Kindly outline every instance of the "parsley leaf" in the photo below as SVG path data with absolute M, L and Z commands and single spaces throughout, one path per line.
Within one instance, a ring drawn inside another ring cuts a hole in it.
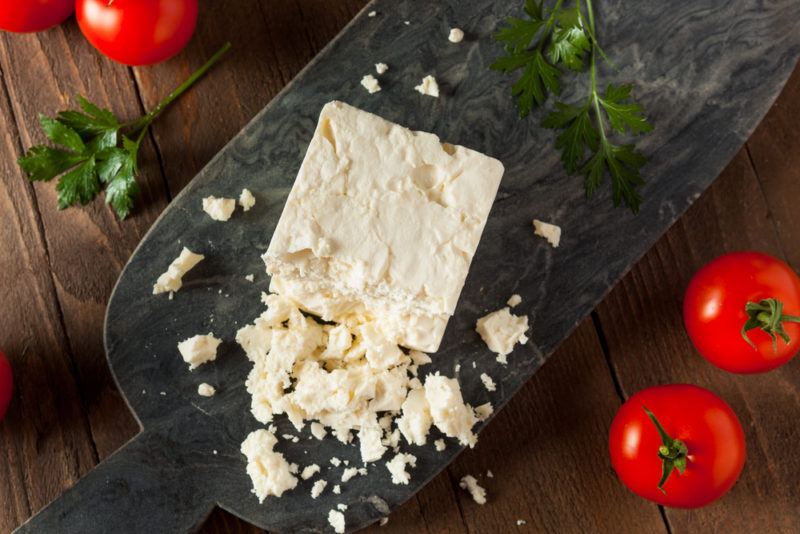
M 135 178 L 138 171 L 138 154 L 140 146 L 151 124 L 167 106 L 187 90 L 215 64 L 230 48 L 230 43 L 226 43 L 216 54 L 148 114 L 131 123 L 121 123 L 110 110 L 104 109 L 78 95 L 79 110 L 61 111 L 54 119 L 40 114 L 39 119 L 43 132 L 56 147 L 41 145 L 32 147 L 17 162 L 31 181 L 49 181 L 60 175 L 56 189 L 58 196 L 58 208 L 63 209 L 70 206 L 87 204 L 95 198 L 105 185 L 106 202 L 114 209 L 120 219 L 124 219 L 130 214 L 140 189 Z M 124 135 L 123 130 L 136 136 Z
M 653 127 L 647 120 L 643 113 L 642 107 L 634 102 L 629 102 L 632 89 L 632 85 L 625 85 L 617 86 L 609 84 L 604 95 L 599 101 L 608 116 L 611 128 L 621 134 L 625 134 L 627 129 L 635 135 L 652 131 Z

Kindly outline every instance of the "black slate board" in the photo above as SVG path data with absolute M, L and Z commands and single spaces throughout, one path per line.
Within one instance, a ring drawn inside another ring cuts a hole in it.
M 444 140 L 480 150 L 501 159 L 507 170 L 457 310 L 431 368 L 459 378 L 468 403 L 504 405 L 611 287 L 718 175 L 766 112 L 800 56 L 800 2 L 741 0 L 610 1 L 598 3 L 600 36 L 619 69 L 605 74 L 617 81 L 635 81 L 636 92 L 657 128 L 639 145 L 652 159 L 646 169 L 645 201 L 638 216 L 613 207 L 606 189 L 587 202 L 580 178 L 565 177 L 553 144 L 553 134 L 538 127 L 538 119 L 519 120 L 509 96 L 511 80 L 486 68 L 500 50 L 489 37 L 503 17 L 520 12 L 522 0 L 375 1 L 196 177 L 160 218 L 127 265 L 109 305 L 106 327 L 107 356 L 119 385 L 145 430 L 17 531 L 22 532 L 180 532 L 195 529 L 216 504 L 269 531 L 328 532 L 327 512 L 343 502 L 349 531 L 383 517 L 433 477 L 460 451 L 451 439 L 444 454 L 431 447 L 402 447 L 419 458 L 410 486 L 392 485 L 383 461 L 371 466 L 369 474 L 342 485 L 342 495 L 330 493 L 343 468 L 327 469 L 332 455 L 357 464 L 358 450 L 330 439 L 320 442 L 301 432 L 299 444 L 283 441 L 277 448 L 298 464 L 320 463 L 330 486 L 317 501 L 309 497 L 312 481 L 302 482 L 295 491 L 260 505 L 252 494 L 239 445 L 259 424 L 252 418 L 243 382 L 251 364 L 232 340 L 236 330 L 263 311 L 258 296 L 268 285 L 259 255 L 265 251 L 323 104 L 337 98 L 412 128 L 435 132 Z M 513 292 L 525 297 L 518 310 L 532 319 L 532 342 L 510 354 L 508 367 L 499 366 L 473 331 L 474 321 L 488 310 L 501 307 Z M 190 274 L 174 300 L 150 295 L 153 282 L 184 245 L 208 257 Z M 225 339 L 216 362 L 189 373 L 175 350 L 179 339 L 211 331 Z M 259 199 L 256 207 L 224 224 L 211 221 L 199 208 L 205 195 L 236 196 L 245 186 Z M 555 251 L 533 235 L 530 221 L 534 216 L 563 226 L 562 246 Z M 369 96 L 358 83 L 380 60 L 390 65 L 379 94 Z M 423 97 L 412 89 L 429 72 L 440 79 L 442 98 Z M 454 46 L 445 38 L 451 25 L 466 29 L 466 41 Z M 220 391 L 211 400 L 197 396 L 197 385 L 205 380 Z M 477 376 L 486 371 L 498 382 L 497 392 L 487 393 Z M 277 420 L 278 433 L 298 434 L 285 419 Z M 568 92 L 577 92 L 580 84 L 567 79 Z M 244 280 L 248 273 L 256 274 L 255 284 Z

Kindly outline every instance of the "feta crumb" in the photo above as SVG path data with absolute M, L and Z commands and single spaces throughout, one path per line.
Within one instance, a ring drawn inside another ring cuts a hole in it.
M 315 482 L 312 487 L 311 492 L 311 496 L 314 500 L 322 493 L 327 485 L 327 480 L 321 479 Z
M 426 399 L 424 389 L 416 389 L 409 392 L 407 397 L 402 406 L 403 415 L 397 421 L 398 428 L 408 443 L 420 446 L 425 445 L 430 428 L 432 424 L 432 419 L 428 402 Z
M 459 363 L 457 363 L 454 368 L 454 372 L 457 373 L 459 373 L 461 368 L 461 364 Z
M 219 454 L 217 453 L 219 452 L 215 449 L 216 450 L 212 450 L 212 453 L 215 455 Z
M 558 248 L 560 243 L 561 233 L 561 228 L 558 226 L 535 219 L 534 218 L 533 223 L 535 235 L 545 238 L 553 248 Z
M 410 474 L 405 469 L 407 465 L 414 467 L 416 466 L 416 457 L 410 454 L 398 453 L 393 459 L 386 463 L 387 468 L 391 474 L 393 484 L 408 484 L 410 480 Z
M 280 497 L 284 492 L 295 488 L 298 482 L 297 478 L 292 474 L 297 472 L 297 465 L 288 463 L 282 454 L 274 451 L 274 447 L 277 443 L 276 437 L 266 430 L 261 429 L 250 433 L 241 446 L 241 451 L 247 458 L 247 472 L 253 483 L 253 492 L 263 504 L 265 497 L 272 496 Z
M 217 198 L 213 196 L 210 196 L 202 199 L 202 208 L 213 220 L 223 222 L 228 221 L 231 217 L 235 209 L 236 203 L 235 199 L 223 198 Z
M 290 434 L 282 434 L 282 436 L 281 436 L 284 440 L 291 441 L 295 439 L 295 436 Z
M 375 64 L 376 73 L 380 74 L 378 75 L 383 74 L 388 71 L 389 68 L 387 64 L 383 62 Z
M 358 474 L 358 469 L 354 467 L 350 467 L 345 469 L 342 475 L 341 480 L 344 484 L 344 482 L 348 482 L 350 480 Z
M 172 297 L 172 293 L 176 292 L 182 288 L 182 279 L 185 274 L 203 260 L 204 256 L 193 252 L 184 246 L 180 254 L 169 266 L 166 272 L 160 275 L 153 287 L 153 295 L 170 292 L 170 300 Z
M 368 13 L 368 17 L 375 17 L 377 14 L 377 12 L 375 11 L 371 11 Z
M 316 439 L 320 440 L 324 439 L 327 433 L 323 425 L 317 422 L 312 422 L 310 425 L 310 429 L 311 433 Z
M 334 486 L 332 491 L 333 491 L 334 494 L 341 494 L 341 488 L 338 484 Z
M 215 360 L 217 355 L 216 352 L 221 340 L 214 337 L 213 332 L 206 335 L 196 335 L 179 343 L 177 347 L 184 361 L 189 364 L 189 371 L 193 370 L 206 362 Z
M 476 330 L 490 350 L 498 354 L 497 361 L 503 364 L 507 363 L 506 356 L 511 353 L 516 343 L 526 344 L 528 339 L 525 333 L 529 329 L 527 316 L 518 316 L 511 314 L 508 306 L 480 318 L 477 322 Z
M 303 469 L 301 473 L 301 477 L 303 480 L 307 480 L 316 474 L 320 472 L 321 468 L 318 464 L 312 464 L 307 466 Z
M 445 450 L 446 449 L 446 445 L 444 440 L 442 439 L 438 439 L 434 441 L 434 443 L 436 451 L 440 452 Z
M 406 25 L 410 25 L 410 21 L 409 20 L 405 20 L 404 23 Z
M 333 466 L 338 467 L 341 465 L 341 461 L 338 457 L 334 457 L 330 459 L 330 462 Z
M 389 518 L 387 517 L 382 517 L 379 522 L 379 526 L 383 527 L 384 526 L 389 523 Z
M 463 489 L 467 490 L 471 495 L 473 499 L 477 504 L 482 505 L 486 504 L 486 490 L 478 485 L 477 481 L 472 475 L 466 475 L 460 480 L 459 486 Z
M 371 74 L 368 74 L 363 77 L 361 81 L 361 85 L 371 94 L 381 91 L 380 85 L 377 79 Z
M 337 509 L 341 511 L 345 511 L 349 508 L 348 507 L 346 504 L 340 503 L 341 504 L 337 504 Z
M 491 470 L 487 470 L 486 476 L 489 478 L 494 478 L 494 476 Z
M 448 40 L 452 43 L 457 43 L 461 42 L 464 38 L 465 35 L 462 29 L 456 28 L 452 28 L 449 33 Z
M 513 294 L 507 301 L 507 305 L 512 308 L 517 306 L 518 305 L 522 302 L 522 300 L 521 296 L 517 294 Z
M 242 191 L 239 198 L 239 204 L 245 212 L 249 211 L 255 204 L 256 200 L 252 192 L 245 188 Z
M 474 409 L 475 415 L 480 421 L 484 421 L 490 417 L 493 413 L 493 406 L 487 402 L 487 403 L 480 405 Z
M 420 85 L 416 86 L 414 89 L 423 95 L 439 98 L 439 87 L 437 82 L 435 78 L 431 75 L 426 75 L 423 79 Z
M 216 389 L 208 383 L 201 383 L 198 387 L 198 395 L 206 397 L 211 397 L 216 394 Z
M 343 513 L 339 511 L 335 510 L 330 510 L 328 516 L 328 522 L 334 529 L 337 534 L 344 534 L 346 526 L 345 521 L 345 517 Z
M 492 392 L 496 391 L 496 386 L 492 378 L 486 373 L 481 373 L 480 378 L 488 392 Z
M 250 282 L 254 282 L 254 274 L 249 274 L 245 276 L 245 279 Z
M 526 521 L 522 519 L 518 519 L 516 522 L 517 526 L 522 526 L 527 524 L 527 522 Z
M 468 445 L 473 448 L 478 438 L 470 431 L 477 421 L 472 408 L 464 403 L 459 385 L 457 380 L 445 377 L 437 374 L 427 376 L 425 382 L 425 397 L 428 402 L 433 422 L 439 430 L 449 437 L 457 438 L 462 445 Z

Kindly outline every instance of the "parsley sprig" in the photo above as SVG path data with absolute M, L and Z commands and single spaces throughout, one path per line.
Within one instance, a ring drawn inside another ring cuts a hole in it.
M 512 86 L 512 94 L 516 97 L 520 115 L 525 118 L 534 108 L 545 105 L 549 94 L 560 95 L 561 89 L 562 66 L 573 71 L 585 71 L 588 62 L 590 77 L 589 94 L 581 101 L 571 104 L 556 99 L 553 110 L 542 122 L 543 127 L 560 131 L 556 141 L 564 167 L 571 174 L 580 173 L 583 177 L 588 197 L 599 189 L 606 175 L 611 175 L 614 205 L 625 203 L 634 213 L 638 212 L 642 199 L 638 189 L 644 182 L 640 171 L 648 159 L 631 143 L 617 144 L 609 136 L 613 134 L 637 136 L 654 129 L 647 120 L 641 106 L 632 100 L 632 85 L 609 83 L 603 92 L 599 87 L 597 69 L 600 59 L 610 62 L 597 40 L 592 0 L 576 0 L 567 7 L 564 0 L 557 0 L 551 9 L 545 9 L 542 0 L 526 0 L 524 8 L 527 18 L 508 17 L 505 25 L 496 32 L 495 39 L 504 44 L 506 55 L 492 63 L 491 69 L 509 73 L 521 70 L 522 74 Z
M 197 82 L 232 46 L 227 42 L 202 66 L 151 111 L 137 120 L 125 123 L 120 122 L 113 113 L 90 102 L 82 96 L 78 95 L 79 110 L 60 111 L 55 119 L 40 114 L 39 122 L 47 138 L 56 146 L 36 145 L 17 161 L 31 181 L 49 181 L 60 175 L 56 188 L 58 195 L 58 208 L 62 209 L 78 204 L 85 205 L 92 201 L 105 186 L 105 200 L 115 211 L 120 219 L 125 219 L 130 213 L 139 190 L 136 178 L 138 171 L 138 155 L 141 144 L 150 126 L 170 104 Z

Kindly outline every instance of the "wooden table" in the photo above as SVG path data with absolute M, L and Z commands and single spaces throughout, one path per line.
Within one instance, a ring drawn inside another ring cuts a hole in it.
M 7 419 L 0 425 L 0 532 L 10 531 L 48 503 L 137 432 L 139 427 L 116 389 L 107 367 L 101 340 L 105 305 L 117 276 L 137 243 L 166 205 L 213 155 L 266 103 L 364 6 L 366 0 L 274 0 L 204 3 L 199 28 L 189 48 L 177 58 L 156 67 L 129 69 L 104 59 L 87 44 L 74 21 L 39 35 L 0 34 L 0 277 L 0 347 L 11 357 L 17 388 Z M 761 376 L 732 376 L 712 367 L 697 355 L 684 332 L 680 316 L 682 293 L 695 269 L 723 252 L 755 248 L 781 257 L 800 270 L 800 158 L 800 72 L 798 68 L 765 120 L 715 183 L 636 266 L 483 433 L 476 448 L 466 453 L 374 532 L 484 533 L 524 531 L 549 532 L 800 532 L 800 423 L 800 357 L 780 370 Z M 712 389 L 729 402 L 740 417 L 747 435 L 748 461 L 739 482 L 721 502 L 698 511 L 665 510 L 633 496 L 617 480 L 607 457 L 606 436 L 612 417 L 623 400 L 644 386 L 685 381 Z M 75 93 L 82 93 L 128 120 L 151 108 L 226 40 L 234 41 L 235 50 L 211 75 L 159 120 L 144 146 L 141 161 L 142 194 L 134 216 L 122 223 L 99 201 L 84 209 L 56 210 L 53 184 L 28 184 L 14 162 L 29 145 L 43 141 L 36 116 L 73 106 Z M 252 532 L 256 529 L 217 509 L 202 529 L 206 532 Z M 456 482 L 467 473 L 476 475 L 489 492 L 489 503 L 478 507 Z

